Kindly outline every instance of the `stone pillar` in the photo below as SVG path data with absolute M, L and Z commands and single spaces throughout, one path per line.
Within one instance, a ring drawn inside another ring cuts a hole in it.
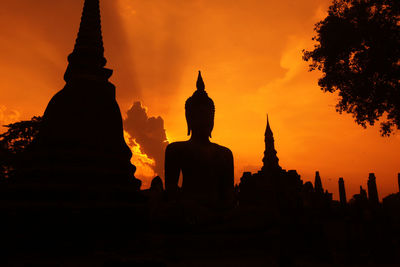
M 346 197 L 346 193 L 345 189 L 344 180 L 342 177 L 340 177 L 338 182 L 339 186 L 339 193 L 340 199 L 340 203 L 342 207 L 345 207 L 347 203 Z
M 369 175 L 368 182 L 368 196 L 370 203 L 376 205 L 374 204 L 379 204 L 378 192 L 377 191 L 376 178 L 374 173 L 370 173 Z
M 321 179 L 320 176 L 319 171 L 316 171 L 315 178 L 314 186 L 315 190 L 315 192 L 321 194 L 321 196 L 324 192 L 322 185 Z

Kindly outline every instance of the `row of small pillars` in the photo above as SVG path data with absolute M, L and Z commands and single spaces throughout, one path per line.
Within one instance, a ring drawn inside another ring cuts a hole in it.
M 368 182 L 367 181 L 368 193 L 368 197 L 369 201 L 373 204 L 379 204 L 379 200 L 376 182 L 376 178 L 374 173 L 369 173 Z M 340 177 L 338 181 L 339 189 L 340 202 L 341 206 L 346 206 L 347 202 L 344 181 L 343 177 Z M 400 173 L 398 173 L 398 180 L 399 194 L 400 192 Z M 360 187 L 360 191 L 363 191 L 362 187 Z

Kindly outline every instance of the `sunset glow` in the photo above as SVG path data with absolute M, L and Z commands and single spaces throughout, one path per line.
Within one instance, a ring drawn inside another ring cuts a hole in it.
M 350 114 L 338 114 L 335 110 L 337 95 L 322 93 L 317 84 L 320 73 L 308 71 L 307 65 L 302 59 L 302 49 L 311 49 L 314 24 L 324 17 L 330 0 L 280 1 L 243 0 L 233 1 L 224 0 L 216 1 L 198 0 L 192 1 L 170 0 L 103 0 L 102 5 L 103 34 L 107 67 L 114 70 L 111 80 L 116 86 L 117 98 L 123 117 L 135 101 L 141 101 L 151 116 L 163 118 L 169 141 L 188 140 L 184 109 L 185 100 L 194 92 L 198 69 L 202 71 L 206 89 L 216 106 L 215 123 L 212 141 L 230 148 L 235 159 L 235 181 L 238 183 L 243 171 L 259 171 L 264 149 L 264 132 L 268 113 L 281 166 L 285 169 L 296 169 L 304 181 L 313 181 L 315 171 L 320 171 L 323 186 L 334 194 L 334 199 L 338 199 L 338 177 L 344 177 L 348 199 L 358 191 L 360 184 L 365 188 L 369 172 L 376 173 L 379 197 L 398 191 L 396 176 L 400 169 L 400 132 L 388 138 L 380 137 L 378 126 L 363 128 L 355 124 Z M 1 3 L 0 23 L 7 26 L 0 29 L 0 125 L 42 115 L 50 98 L 64 86 L 63 75 L 67 65 L 67 56 L 72 51 L 78 29 L 82 5 L 82 0 L 37 1 L 21 0 Z M 141 151 L 140 146 L 125 132 L 125 138 L 133 153 L 132 162 L 137 168 L 135 176 L 143 180 L 143 188 L 147 188 L 155 174 L 152 168 L 154 161 Z
M 149 158 L 146 154 L 142 152 L 140 145 L 124 130 L 124 137 L 126 142 L 131 149 L 132 153 L 131 163 L 136 166 L 137 169 L 135 173 L 136 177 L 142 180 L 142 186 L 145 188 L 149 188 L 151 179 L 155 177 L 155 173 L 153 170 L 155 163 L 154 159 Z

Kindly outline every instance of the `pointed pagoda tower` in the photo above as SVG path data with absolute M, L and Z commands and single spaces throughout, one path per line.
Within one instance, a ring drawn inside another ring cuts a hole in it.
M 263 166 L 261 170 L 262 172 L 269 173 L 273 173 L 279 171 L 283 170 L 282 169 L 279 165 L 279 160 L 277 156 L 277 151 L 275 150 L 273 133 L 270 126 L 269 121 L 268 114 L 267 116 L 267 124 L 265 134 L 265 148 L 263 160 Z
M 79 31 L 73 51 L 68 57 L 68 66 L 64 76 L 66 84 L 64 88 L 53 96 L 48 105 L 43 116 L 43 123 L 36 140 L 30 149 L 30 173 L 39 178 L 46 177 L 55 182 L 60 181 L 75 184 L 124 184 L 130 181 L 134 181 L 135 168 L 130 161 L 132 154 L 124 139 L 121 113 L 115 98 L 115 86 L 108 81 L 112 74 L 112 70 L 105 68 L 106 62 L 102 37 L 99 0 L 85 0 Z

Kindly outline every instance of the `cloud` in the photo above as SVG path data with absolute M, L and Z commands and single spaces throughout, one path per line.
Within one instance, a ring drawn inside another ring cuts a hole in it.
M 20 114 L 18 111 L 7 108 L 6 106 L 0 105 L 0 133 L 4 131 L 5 130 L 4 126 L 11 123 L 16 122 L 18 119 L 19 121 Z
M 148 117 L 147 110 L 139 101 L 134 103 L 127 113 L 127 117 L 124 121 L 124 128 L 139 146 L 142 152 L 155 161 L 153 169 L 156 174 L 163 176 L 164 172 L 164 159 L 165 149 L 168 143 L 164 126 L 164 120 L 160 116 L 156 117 Z
M 152 180 L 156 175 L 154 170 L 155 164 L 155 160 L 150 158 L 142 152 L 142 148 L 140 146 L 130 135 L 127 131 L 124 131 L 124 137 L 126 142 L 130 148 L 132 152 L 131 162 L 136 168 L 135 177 L 142 181 L 142 188 L 149 188 Z

